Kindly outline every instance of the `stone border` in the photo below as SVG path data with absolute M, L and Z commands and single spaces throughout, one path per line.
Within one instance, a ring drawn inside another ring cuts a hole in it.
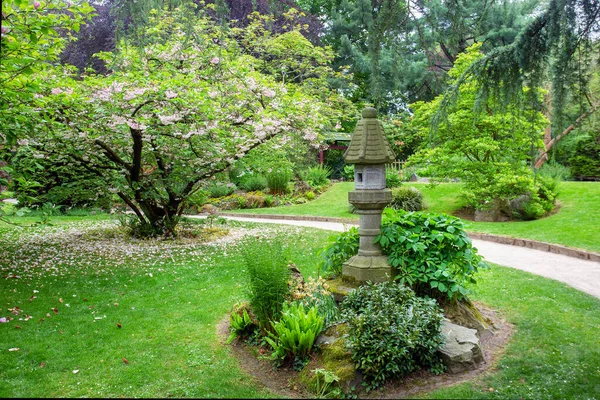
M 349 219 L 330 217 L 308 216 L 285 215 L 265 214 L 257 214 L 237 213 L 221 212 L 217 212 L 216 214 L 224 217 L 228 216 L 244 218 L 271 219 L 288 220 L 307 221 L 330 222 L 341 223 L 345 224 L 358 225 L 358 219 Z
M 568 247 L 560 245 L 526 239 L 476 232 L 466 232 L 471 239 L 478 239 L 497 243 L 522 247 L 558 254 L 575 258 L 597 262 L 600 262 L 600 254 L 583 250 Z M 284 215 L 262 214 L 253 214 L 235 213 L 219 212 L 218 215 L 223 216 L 229 216 L 247 218 L 270 219 L 307 221 L 335 222 L 354 225 L 358 225 L 358 220 L 329 217 L 307 216 Z
M 497 243 L 529 248 L 542 251 L 563 255 L 575 258 L 597 262 L 600 262 L 600 254 L 577 249 L 555 244 L 545 242 L 541 242 L 527 239 L 515 238 L 507 236 L 495 235 L 485 233 L 473 232 L 468 232 L 468 236 L 473 239 L 489 241 Z

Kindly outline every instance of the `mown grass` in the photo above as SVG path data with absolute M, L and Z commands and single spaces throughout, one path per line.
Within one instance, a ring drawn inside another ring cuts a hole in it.
M 493 374 L 485 378 L 428 393 L 426 398 L 479 398 L 502 399 L 512 398 L 541 399 L 597 399 L 600 388 L 600 301 L 559 282 L 547 279 L 514 269 L 493 265 L 491 269 L 480 273 L 474 299 L 482 301 L 493 308 L 501 311 L 504 318 L 515 325 L 515 333 L 504 355 L 499 361 Z
M 0 326 L 0 397 L 275 397 L 245 374 L 217 332 L 216 326 L 236 302 L 245 298 L 246 275 L 242 255 L 244 244 L 241 235 L 276 237 L 290 244 L 291 258 L 305 276 L 316 276 L 317 250 L 325 245 L 330 232 L 293 227 L 249 224 L 231 228 L 231 236 L 209 243 L 200 243 L 191 239 L 139 241 L 127 238 L 109 221 L 93 218 L 69 222 L 59 217 L 55 225 L 25 229 L 0 227 L 0 317 L 13 316 L 13 320 Z M 475 381 L 431 393 L 428 397 L 463 398 L 594 398 L 600 390 L 600 301 L 560 283 L 507 268 L 492 266 L 491 270 L 480 274 L 476 298 L 499 310 L 518 330 L 494 373 Z M 18 316 L 10 312 L 15 306 L 22 310 Z
M 482 222 L 464 221 L 468 231 L 489 233 L 548 242 L 591 251 L 600 252 L 600 241 L 597 234 L 597 228 L 600 224 L 600 184 L 593 182 L 562 182 L 559 187 L 559 207 L 557 213 L 535 221 L 501 222 Z M 348 212 L 347 192 L 354 189 L 352 181 L 334 184 L 331 189 L 312 202 L 299 205 L 251 210 L 238 210 L 247 213 L 285 215 L 311 215 L 358 219 L 357 215 Z M 446 183 L 432 187 L 426 183 L 404 183 L 421 189 L 427 209 L 424 211 L 453 214 L 466 204 L 460 196 L 460 183 Z
M 242 248 L 236 240 L 206 245 L 190 240 L 144 242 L 128 239 L 113 231 L 115 224 L 110 222 L 64 222 L 59 216 L 53 226 L 26 229 L 4 228 L 0 231 L 0 317 L 14 317 L 12 321 L 0 325 L 0 397 L 233 397 L 237 398 L 274 396 L 256 385 L 241 369 L 217 334 L 216 326 L 236 302 L 244 298 L 245 271 L 240 252 Z M 328 233 L 288 227 L 268 227 L 248 230 L 251 235 L 279 237 L 299 245 L 291 249 L 292 258 L 305 274 L 315 274 L 315 251 L 326 239 Z M 18 316 L 8 310 L 15 307 L 22 309 Z M 6 279 L 14 274 L 20 278 Z

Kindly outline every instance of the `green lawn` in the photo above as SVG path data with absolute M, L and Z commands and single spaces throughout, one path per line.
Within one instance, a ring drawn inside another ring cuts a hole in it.
M 557 213 L 548 217 L 534 221 L 488 223 L 465 221 L 468 231 L 482 232 L 543 241 L 591 251 L 600 252 L 600 241 L 598 237 L 597 230 L 600 225 L 600 183 L 590 182 L 564 182 L 560 184 L 558 200 L 560 207 Z M 358 216 L 348 212 L 347 192 L 353 189 L 353 183 L 345 182 L 333 185 L 331 189 L 312 202 L 298 205 L 250 210 L 237 210 L 243 213 L 289 215 L 311 215 L 358 219 Z M 441 184 L 433 188 L 425 183 L 406 183 L 421 190 L 427 207 L 426 211 L 435 212 L 454 213 L 466 204 L 459 196 L 460 184 L 456 183 Z
M 317 251 L 325 245 L 330 232 L 294 227 L 246 224 L 231 227 L 231 235 L 213 243 L 203 243 L 190 239 L 140 241 L 125 237 L 111 220 L 97 218 L 77 219 L 56 217 L 54 225 L 23 229 L 6 226 L 0 228 L 0 317 L 13 316 L 13 320 L 0 326 L 0 397 L 273 397 L 243 372 L 235 358 L 216 332 L 216 326 L 236 302 L 245 298 L 246 274 L 241 253 L 244 247 L 242 235 L 278 237 L 290 244 L 291 257 L 306 277 L 316 275 Z M 476 298 L 497 309 L 516 326 L 516 333 L 497 371 L 476 381 L 433 393 L 431 397 L 566 398 L 594 398 L 600 391 L 600 301 L 560 283 L 507 268 L 492 266 L 491 270 L 481 273 Z

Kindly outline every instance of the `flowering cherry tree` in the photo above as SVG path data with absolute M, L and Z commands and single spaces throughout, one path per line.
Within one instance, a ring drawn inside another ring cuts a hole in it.
M 298 136 L 317 147 L 319 143 L 320 131 L 335 123 L 341 112 L 335 106 L 344 103 L 327 86 L 325 76 L 305 82 L 284 82 L 274 75 L 261 72 L 260 67 L 267 61 L 248 54 L 221 28 L 202 15 L 178 11 L 173 14 L 165 13 L 154 18 L 146 32 L 149 44 L 141 49 L 121 44 L 115 54 L 100 54 L 113 71 L 109 76 L 90 75 L 78 81 L 61 75 L 54 76 L 55 86 L 37 99 L 40 114 L 35 131 L 27 143 L 41 156 L 60 163 L 66 160 L 97 175 L 135 212 L 141 223 L 151 227 L 153 232 L 172 234 L 190 196 L 217 173 L 225 170 L 252 149 L 269 142 L 285 143 Z M 322 73 L 324 65 L 315 65 Z
M 45 89 L 44 72 L 52 68 L 64 47 L 65 43 L 71 39 L 70 32 L 79 30 L 80 25 L 92 15 L 93 9 L 87 2 L 75 1 L 71 2 L 60 0 L 37 1 L 23 0 L 2 0 L 0 47 L 0 148 L 7 144 L 12 145 L 18 136 L 26 134 L 30 128 L 31 114 L 36 112 L 31 103 L 37 93 Z

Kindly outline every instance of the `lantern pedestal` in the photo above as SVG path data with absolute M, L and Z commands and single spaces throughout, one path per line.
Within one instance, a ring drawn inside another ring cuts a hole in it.
M 383 255 L 379 244 L 374 243 L 374 239 L 380 232 L 382 213 L 385 206 L 391 202 L 392 198 L 391 190 L 386 189 L 386 180 L 385 165 L 396 160 L 384 132 L 382 123 L 377 119 L 377 111 L 369 106 L 362 111 L 362 118 L 357 124 L 349 146 L 344 156 L 346 163 L 355 165 L 355 190 L 348 193 L 348 202 L 355 206 L 360 217 L 359 233 L 360 239 L 358 254 L 342 265 L 342 278 L 347 280 L 379 282 L 390 281 L 393 277 L 393 270 L 387 261 L 387 256 Z
M 359 231 L 360 239 L 358 254 L 347 261 L 342 267 L 342 276 L 359 281 L 366 281 L 379 282 L 390 281 L 393 277 L 393 269 L 388 263 L 387 256 L 383 256 L 380 246 L 374 242 L 374 238 L 380 233 L 380 229 L 383 209 L 392 199 L 391 191 L 388 188 L 379 190 L 356 190 L 349 192 L 349 202 L 355 206 L 360 217 Z

